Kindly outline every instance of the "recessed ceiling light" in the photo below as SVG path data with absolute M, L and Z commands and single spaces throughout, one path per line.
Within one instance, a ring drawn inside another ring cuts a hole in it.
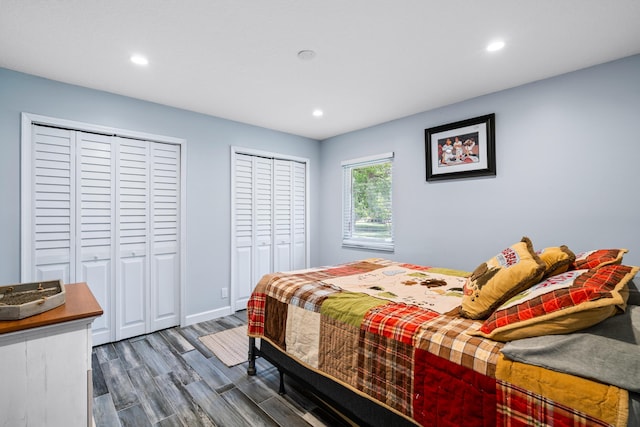
M 492 52 L 500 50 L 503 48 L 504 48 L 505 44 L 503 41 L 494 41 L 487 46 L 487 51 Z
M 141 55 L 132 55 L 130 59 L 134 64 L 143 66 L 148 65 L 148 59 L 145 57 Z
M 313 114 L 314 117 L 322 117 L 324 113 L 323 112 L 321 109 L 315 109 L 312 114 Z

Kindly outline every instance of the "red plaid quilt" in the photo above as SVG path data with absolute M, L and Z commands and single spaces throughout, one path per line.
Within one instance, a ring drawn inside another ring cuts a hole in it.
M 342 265 L 289 273 L 275 273 L 264 276 L 257 285 L 248 304 L 248 330 L 250 336 L 265 339 L 288 354 L 301 334 L 286 329 L 300 327 L 318 335 L 318 359 L 300 361 L 316 371 L 355 390 L 377 404 L 385 406 L 420 425 L 429 426 L 555 425 L 570 426 L 607 425 L 601 421 L 558 404 L 542 396 L 497 380 L 495 375 L 502 343 L 466 333 L 480 328 L 481 322 L 463 318 L 451 313 L 443 314 L 420 307 L 347 291 L 323 281 L 333 278 L 364 274 L 376 270 L 395 266 L 428 275 L 431 268 L 379 259 L 368 259 Z M 286 320 L 292 310 L 308 310 L 304 326 Z

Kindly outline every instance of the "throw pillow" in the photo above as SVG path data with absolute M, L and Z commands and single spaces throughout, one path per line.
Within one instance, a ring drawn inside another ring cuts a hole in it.
M 572 266 L 573 269 L 591 269 L 600 267 L 605 265 L 616 264 L 621 264 L 623 256 L 629 250 L 625 249 L 598 249 L 577 254 L 574 262 Z
M 545 270 L 545 264 L 533 250 L 533 246 L 529 238 L 523 237 L 521 241 L 505 249 L 491 259 L 477 267 L 464 284 L 464 293 L 460 310 L 460 315 L 473 319 L 485 319 L 499 306 L 507 300 L 536 283 L 542 278 Z
M 571 267 L 575 260 L 576 256 L 565 244 L 560 246 L 552 247 L 548 247 L 537 253 L 542 261 L 545 263 L 545 272 L 543 277 L 550 277 L 565 272 Z
M 638 273 L 639 267 L 620 265 L 607 265 L 598 269 L 584 270 L 573 270 L 551 277 L 514 297 L 492 313 L 479 330 L 470 334 L 483 336 L 498 341 L 509 341 L 517 339 L 554 334 L 566 334 L 592 326 L 625 309 L 628 295 L 627 284 Z

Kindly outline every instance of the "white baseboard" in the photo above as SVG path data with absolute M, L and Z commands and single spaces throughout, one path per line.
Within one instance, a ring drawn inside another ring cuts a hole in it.
M 211 320 L 233 314 L 231 306 L 228 306 L 209 311 L 185 316 L 183 327 L 206 321 Z

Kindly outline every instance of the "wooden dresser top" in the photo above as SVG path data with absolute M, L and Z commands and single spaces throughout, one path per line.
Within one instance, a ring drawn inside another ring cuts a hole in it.
M 64 285 L 66 294 L 65 299 L 65 303 L 55 308 L 39 314 L 18 320 L 0 320 L 0 334 L 19 331 L 71 321 L 91 317 L 97 317 L 103 314 L 103 311 L 86 283 L 79 283 Z

